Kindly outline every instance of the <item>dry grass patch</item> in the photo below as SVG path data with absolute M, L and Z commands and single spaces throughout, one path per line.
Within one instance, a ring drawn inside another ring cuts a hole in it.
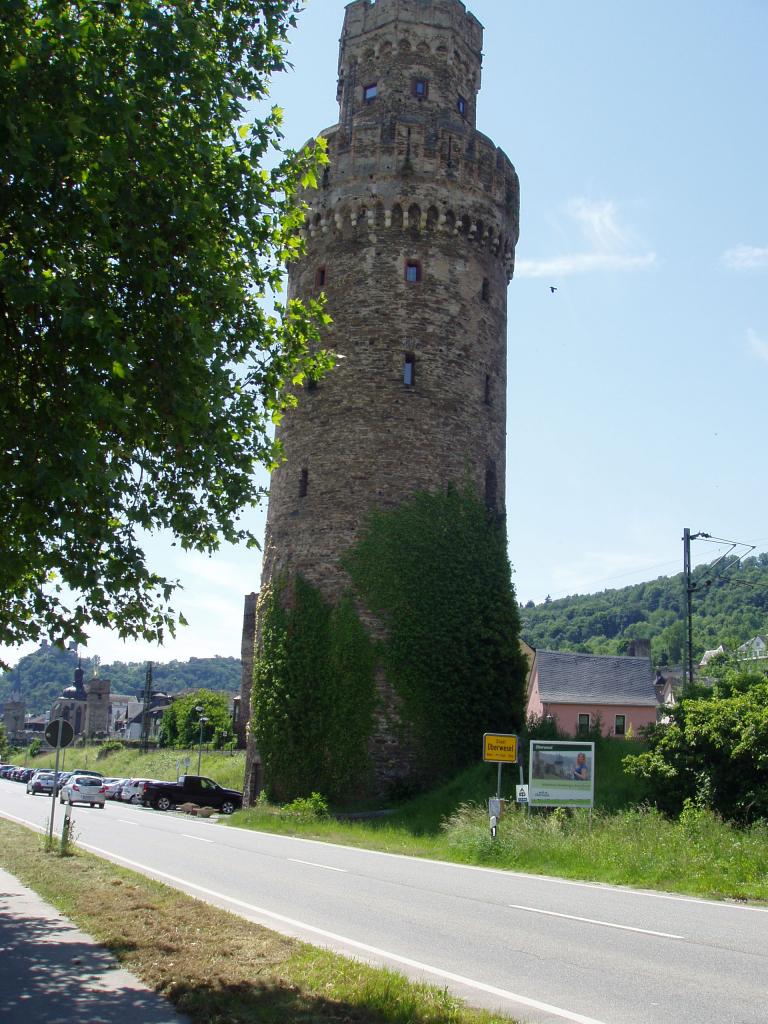
M 81 928 L 114 952 L 124 965 L 198 1024 L 276 1024 L 324 1022 L 359 1024 L 509 1024 L 509 1018 L 468 1009 L 461 1001 L 434 987 L 409 983 L 400 975 L 346 959 L 283 936 L 140 875 L 83 852 L 63 858 L 44 851 L 42 837 L 22 827 L 0 819 L 0 864 L 54 905 Z

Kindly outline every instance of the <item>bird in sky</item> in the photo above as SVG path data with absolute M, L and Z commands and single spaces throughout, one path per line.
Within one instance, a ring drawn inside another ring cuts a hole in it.
M 553 293 L 557 291 L 557 287 L 555 286 L 549 286 L 550 288 L 551 293 Z

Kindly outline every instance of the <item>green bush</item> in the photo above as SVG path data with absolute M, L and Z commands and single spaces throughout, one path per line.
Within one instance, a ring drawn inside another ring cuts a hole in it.
M 115 753 L 124 749 L 124 743 L 118 740 L 110 740 L 101 744 L 96 755 L 97 760 L 102 760 L 108 757 L 110 754 Z

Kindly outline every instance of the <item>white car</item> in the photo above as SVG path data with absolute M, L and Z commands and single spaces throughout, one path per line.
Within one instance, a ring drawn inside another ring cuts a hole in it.
M 67 781 L 60 791 L 59 798 L 60 803 L 67 803 L 71 806 L 77 803 L 86 803 L 93 807 L 99 806 L 103 809 L 105 805 L 105 787 L 102 779 L 91 776 L 73 775 Z
M 157 781 L 157 780 L 142 778 L 134 778 L 126 781 L 123 786 L 121 791 L 120 798 L 122 802 L 140 803 L 143 790 L 145 783 Z

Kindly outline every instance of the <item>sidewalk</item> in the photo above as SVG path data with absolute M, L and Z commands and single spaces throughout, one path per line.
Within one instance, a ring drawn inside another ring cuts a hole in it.
M 188 1019 L 177 1014 L 167 1001 L 147 988 L 130 973 L 120 968 L 115 958 L 14 877 L 0 868 L 0 1021 L 4 1024 L 119 1024 L 184 1024 Z

